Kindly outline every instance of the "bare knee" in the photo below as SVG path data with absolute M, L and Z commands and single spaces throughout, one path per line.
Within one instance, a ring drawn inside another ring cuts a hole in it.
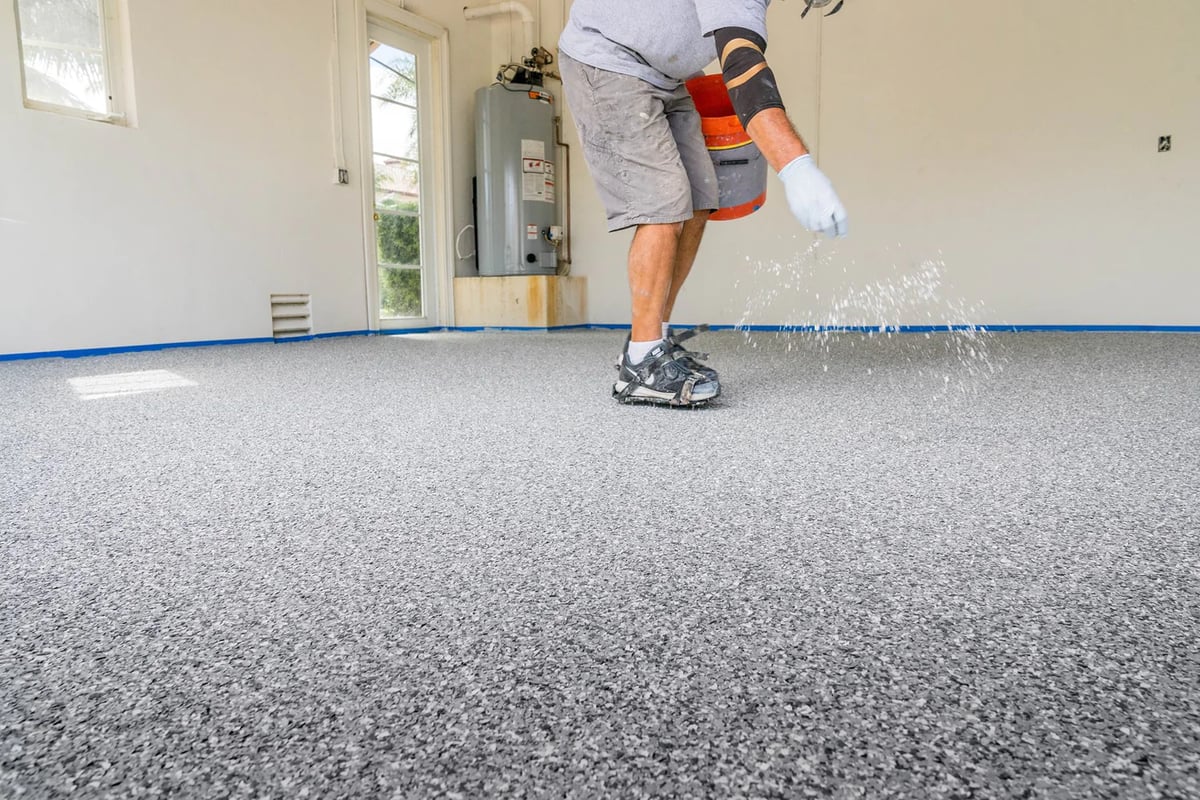
M 690 232 L 698 232 L 704 230 L 707 224 L 712 212 L 708 210 L 694 211 L 693 218 L 684 223 L 684 228 Z
M 687 223 L 664 223 L 644 224 L 638 225 L 636 230 L 635 239 L 642 238 L 651 238 L 655 239 L 670 238 L 677 239 L 681 236 L 686 224 L 691 224 L 692 220 Z

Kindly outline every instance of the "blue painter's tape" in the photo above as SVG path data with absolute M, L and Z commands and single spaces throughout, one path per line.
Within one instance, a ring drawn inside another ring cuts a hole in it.
M 1027 325 L 958 324 L 954 325 L 894 325 L 872 326 L 764 325 L 710 325 L 712 331 L 738 331 L 778 333 L 893 333 L 908 334 L 976 331 L 996 333 L 1043 332 L 1137 332 L 1160 333 L 1200 333 L 1200 325 Z M 612 330 L 630 330 L 630 325 L 593 325 L 592 328 Z M 673 326 L 680 329 L 694 329 L 695 325 L 682 324 Z
M 1200 326 L 1194 325 L 988 325 L 981 328 L 990 332 L 1137 332 L 1160 333 L 1200 333 Z
M 571 325 L 569 326 L 541 327 L 501 326 L 464 326 L 447 329 L 459 332 L 552 332 L 572 330 L 586 330 L 594 327 L 587 325 Z
M 372 332 L 373 335 L 390 336 L 400 336 L 408 334 L 422 334 L 436 332 L 444 332 L 452 329 L 442 326 L 435 326 L 431 327 L 410 328 L 394 329 L 382 329 Z
M 351 331 L 327 333 L 317 334 L 310 338 L 319 340 L 340 338 L 363 337 L 373 335 L 375 332 L 368 330 L 359 330 L 357 331 Z
M 1053 332 L 1087 333 L 1091 332 L 1200 334 L 1200 325 L 940 325 L 858 326 L 712 325 L 714 331 L 730 330 L 775 333 L 895 333 L 902 334 L 974 331 L 998 333 Z M 69 359 L 186 348 L 276 343 L 274 338 L 246 338 L 238 339 L 213 340 L 7 354 L 0 354 L 0 362 L 58 358 Z M 408 334 L 443 332 L 543 332 L 574 330 L 600 330 L 629 331 L 631 326 L 627 324 L 605 324 L 598 323 L 548 328 L 499 326 L 461 327 L 438 326 L 418 328 L 344 331 L 283 340 L 279 343 L 372 336 L 402 336 Z M 681 329 L 697 327 L 693 325 L 677 325 Z
M 0 354 L 0 361 L 32 360 L 46 358 L 65 358 L 69 359 L 186 348 L 273 343 L 273 338 L 246 338 L 243 339 L 213 340 L 110 347 L 8 354 Z

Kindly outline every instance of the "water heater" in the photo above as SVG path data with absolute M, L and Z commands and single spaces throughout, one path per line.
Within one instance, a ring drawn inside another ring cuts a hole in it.
M 554 275 L 558 269 L 557 182 L 554 98 L 541 87 L 527 84 L 498 82 L 476 92 L 477 225 L 479 275 L 484 276 L 519 275 Z

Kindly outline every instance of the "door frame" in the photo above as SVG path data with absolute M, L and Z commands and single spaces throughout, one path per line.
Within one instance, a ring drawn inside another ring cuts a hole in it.
M 452 127 L 450 123 L 450 81 L 449 34 L 446 28 L 405 10 L 389 0 L 355 0 L 357 27 L 356 61 L 363 205 L 364 270 L 368 310 L 368 327 L 373 333 L 448 327 L 454 319 L 453 296 L 454 271 L 452 222 L 454 211 L 454 199 L 449 159 L 452 152 Z M 427 240 L 431 245 L 431 252 L 422 256 L 427 280 L 424 317 L 408 320 L 380 320 L 378 277 L 373 254 L 376 247 L 374 172 L 368 59 L 369 25 L 391 28 L 427 41 L 430 47 L 431 71 L 428 104 L 430 111 L 428 148 L 431 174 L 421 176 L 422 187 L 430 187 L 429 219 L 435 229 Z

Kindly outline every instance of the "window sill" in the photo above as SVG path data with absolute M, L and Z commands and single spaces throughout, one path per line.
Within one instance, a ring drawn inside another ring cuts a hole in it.
M 90 111 L 33 100 L 27 99 L 23 102 L 25 107 L 32 110 L 54 113 L 64 116 L 121 126 L 132 127 L 126 115 L 121 113 L 107 113 Z

